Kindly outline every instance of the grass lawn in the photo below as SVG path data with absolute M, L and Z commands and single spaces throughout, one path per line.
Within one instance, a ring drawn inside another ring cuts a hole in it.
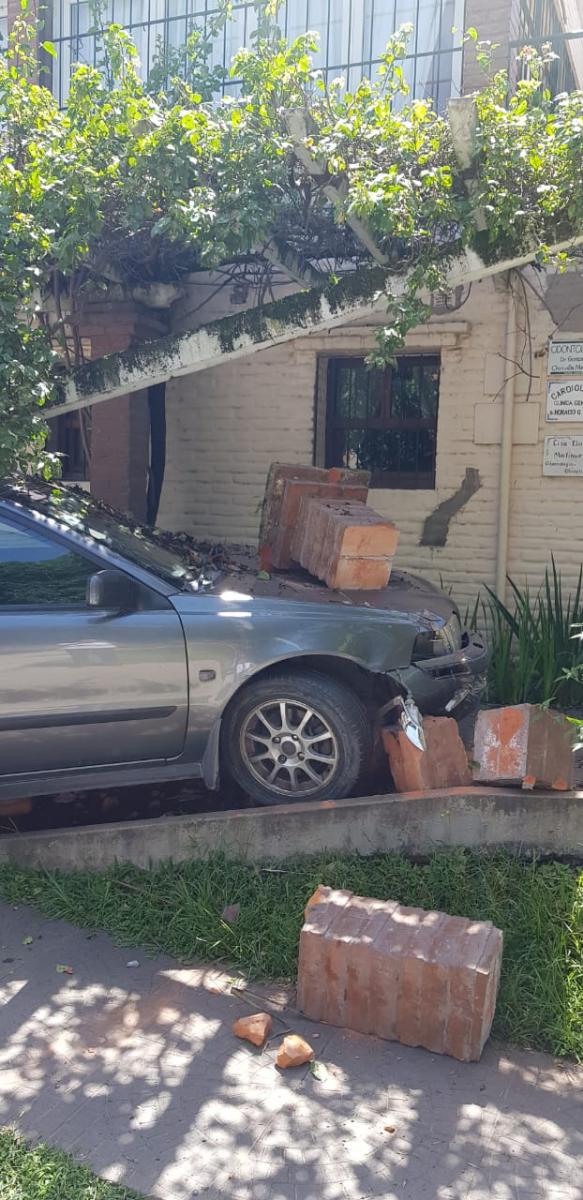
M 100 1179 L 84 1166 L 77 1164 L 65 1154 L 43 1145 L 31 1147 L 11 1131 L 0 1129 L 0 1200 L 140 1200 L 138 1194 L 120 1185 L 112 1184 Z
M 544 1049 L 583 1060 L 583 871 L 558 863 L 538 864 L 503 854 L 489 856 L 456 851 L 438 854 L 422 865 L 394 855 L 319 857 L 293 861 L 270 868 L 230 862 L 218 856 L 203 862 L 169 863 L 147 871 L 122 865 L 102 873 L 51 873 L 0 866 L 0 896 L 12 903 L 30 903 L 49 916 L 65 919 L 84 928 L 107 930 L 118 943 L 167 952 L 181 961 L 204 960 L 234 964 L 256 977 L 294 978 L 304 905 L 318 883 L 351 889 L 355 893 L 494 922 L 504 932 L 505 946 L 501 987 L 494 1027 L 495 1034 L 516 1044 Z M 240 914 L 234 926 L 224 922 L 221 914 L 226 905 L 240 904 Z

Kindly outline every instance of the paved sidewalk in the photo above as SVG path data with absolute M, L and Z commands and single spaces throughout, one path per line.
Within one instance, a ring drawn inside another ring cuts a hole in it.
M 583 1069 L 542 1056 L 489 1045 L 481 1063 L 470 1065 L 293 1019 L 293 1027 L 311 1039 L 325 1068 L 319 1080 L 306 1070 L 278 1074 L 273 1062 L 277 1040 L 262 1054 L 231 1038 L 232 1019 L 253 1009 L 227 993 L 228 981 L 217 972 L 179 968 L 169 959 L 147 960 L 142 952 L 115 948 L 105 935 L 90 936 L 65 924 L 45 920 L 29 910 L 0 906 L 0 1125 L 9 1123 L 87 1160 L 99 1173 L 161 1200 L 228 1197 L 232 1200 L 355 1200 L 366 1197 L 411 1200 L 579 1200 L 583 1192 Z M 74 976 L 56 972 L 57 964 L 73 966 Z

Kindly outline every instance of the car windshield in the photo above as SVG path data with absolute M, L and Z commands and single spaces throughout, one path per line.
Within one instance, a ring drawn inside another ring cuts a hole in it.
M 12 492 L 11 498 L 82 535 L 90 538 L 99 545 L 105 546 L 139 567 L 152 573 L 179 590 L 196 590 L 207 582 L 203 572 L 191 569 L 183 558 L 169 550 L 158 541 L 153 533 L 80 490 L 56 485 L 42 486 L 33 485 L 21 493 Z

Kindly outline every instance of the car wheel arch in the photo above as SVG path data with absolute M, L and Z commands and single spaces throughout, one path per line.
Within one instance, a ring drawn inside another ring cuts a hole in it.
M 245 687 L 271 675 L 280 675 L 286 671 L 311 670 L 332 678 L 352 689 L 364 703 L 374 708 L 377 698 L 381 702 L 403 691 L 402 687 L 391 673 L 375 672 L 357 661 L 346 656 L 331 652 L 331 653 L 304 653 L 274 661 L 267 666 L 256 670 L 245 678 L 229 698 L 221 715 L 224 720 L 227 711 Z
M 405 692 L 396 675 L 391 673 L 375 672 L 352 659 L 336 653 L 306 653 L 276 660 L 246 676 L 231 695 L 213 726 L 207 745 L 203 761 L 203 776 L 206 786 L 211 790 L 216 790 L 220 785 L 221 728 L 229 711 L 246 687 L 255 682 L 286 671 L 292 672 L 303 669 L 314 670 L 353 689 L 359 698 L 368 708 L 372 718 L 381 706 L 394 696 Z

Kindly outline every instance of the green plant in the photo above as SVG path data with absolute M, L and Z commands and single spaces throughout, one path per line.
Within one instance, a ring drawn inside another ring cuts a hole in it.
M 140 1200 L 138 1193 L 119 1184 L 109 1183 L 97 1177 L 86 1167 L 77 1163 L 65 1153 L 42 1144 L 30 1146 L 15 1133 L 7 1129 L 0 1129 L 0 1197 L 4 1200 Z
M 583 640 L 577 628 L 583 621 L 583 567 L 580 572 L 574 592 L 565 597 L 560 573 L 553 558 L 550 570 L 546 569 L 542 586 L 534 595 L 528 586 L 521 587 L 509 578 L 512 598 L 508 606 L 488 588 L 488 598 L 483 607 L 485 622 L 490 631 L 491 657 L 488 691 L 488 700 L 499 704 L 536 703 L 553 704 L 567 709 L 582 703 L 581 685 L 583 668 Z
M 402 64 L 411 30 L 405 26 L 388 42 L 376 80 L 363 79 L 352 91 L 324 81 L 314 67 L 315 35 L 308 34 L 287 45 L 277 25 L 277 0 L 263 6 L 254 46 L 237 54 L 231 73 L 241 84 L 239 96 L 212 97 L 219 78 L 209 62 L 212 40 L 194 29 L 183 52 L 160 54 L 150 87 L 139 78 L 135 46 L 119 26 L 97 27 L 96 65 L 74 67 L 64 110 L 37 78 L 36 26 L 24 11 L 0 60 L 0 264 L 0 476 L 18 470 L 55 471 L 57 461 L 45 453 L 46 411 L 58 379 L 82 360 L 82 313 L 86 299 L 115 287 L 178 279 L 185 272 L 237 262 L 267 273 L 274 245 L 290 248 L 300 261 L 329 263 L 320 273 L 322 289 L 347 261 L 363 273 L 369 294 L 386 293 L 388 317 L 378 336 L 377 361 L 387 362 L 412 326 L 429 315 L 420 293 L 445 288 L 449 264 L 465 247 L 476 249 L 490 262 L 529 251 L 546 260 L 549 246 L 581 231 L 583 218 L 580 166 L 583 153 L 583 92 L 553 98 L 544 86 L 545 54 L 529 58 L 529 78 L 517 81 L 514 93 L 504 72 L 495 76 L 475 98 L 475 149 L 470 190 L 466 165 L 460 168 L 449 123 L 425 100 L 408 98 Z M 305 115 L 305 134 L 292 136 L 288 120 L 290 109 Z M 366 224 L 368 250 L 352 230 L 355 219 Z M 228 19 L 229 3 L 225 0 L 216 20 Z M 46 56 L 58 53 L 51 41 L 43 41 Z
M 452 851 L 436 854 L 423 865 L 396 855 L 329 855 L 264 865 L 228 861 L 221 856 L 178 864 L 166 863 L 146 871 L 122 864 L 101 873 L 31 871 L 0 865 L 0 895 L 11 904 L 31 903 L 50 917 L 67 920 L 87 929 L 107 929 L 120 944 L 145 946 L 150 952 L 167 952 L 182 961 L 209 960 L 235 964 L 257 977 L 293 977 L 296 971 L 298 942 L 306 902 L 319 883 L 350 889 L 355 893 L 494 922 L 505 934 L 503 969 L 495 1026 L 496 1035 L 517 1043 L 583 1058 L 583 871 L 561 864 L 524 861 L 503 852 L 493 856 Z M 228 924 L 222 917 L 225 905 L 241 905 L 236 923 Z

